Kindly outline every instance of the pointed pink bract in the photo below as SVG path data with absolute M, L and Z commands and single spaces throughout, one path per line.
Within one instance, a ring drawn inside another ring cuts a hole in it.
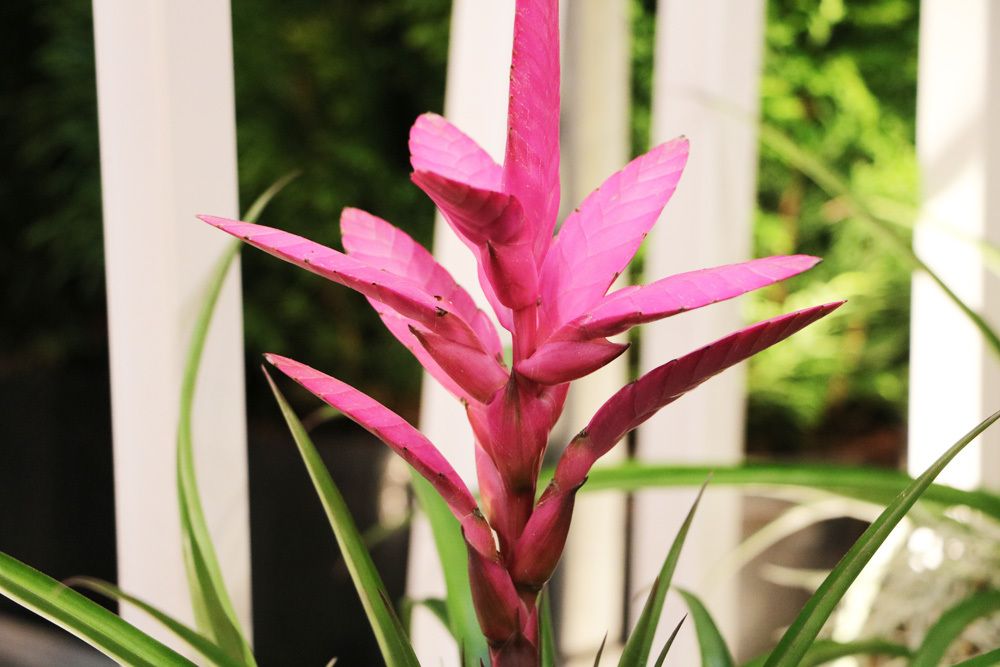
M 770 257 L 673 275 L 643 286 L 623 288 L 607 296 L 588 313 L 573 320 L 562 327 L 553 336 L 553 340 L 586 340 L 611 336 L 621 333 L 634 326 L 717 303 L 775 283 L 798 274 L 815 266 L 821 260 L 805 255 Z
M 572 488 L 582 483 L 594 462 L 612 448 L 626 434 L 640 425 L 661 409 L 710 378 L 728 368 L 781 341 L 841 306 L 844 302 L 836 302 L 794 312 L 754 324 L 695 351 L 671 361 L 649 372 L 620 390 L 601 406 L 585 428 L 565 450 L 557 466 L 555 481 L 560 488 Z
M 513 194 L 522 204 L 526 213 L 526 222 L 535 241 L 535 258 L 540 261 L 550 245 L 558 214 L 560 189 L 559 167 L 560 71 L 559 4 L 556 0 L 516 0 L 508 117 L 508 134 L 504 167 L 504 191 Z
M 597 304 L 628 264 L 674 192 L 687 158 L 688 142 L 682 138 L 661 145 L 634 160 L 623 169 L 610 177 L 565 219 L 540 271 L 542 318 L 541 331 L 544 336 Z
M 411 129 L 409 139 L 412 167 L 417 171 L 434 172 L 452 180 L 488 190 L 501 190 L 504 170 L 477 143 L 438 114 L 426 113 L 418 117 Z

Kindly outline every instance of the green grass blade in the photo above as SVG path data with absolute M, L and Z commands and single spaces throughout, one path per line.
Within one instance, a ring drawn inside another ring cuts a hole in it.
M 812 645 L 801 663 L 801 667 L 813 667 L 824 664 L 843 657 L 866 655 L 872 656 L 879 655 L 895 657 L 910 657 L 912 653 L 909 648 L 903 645 L 879 639 L 865 639 L 849 642 L 839 642 L 831 640 L 818 640 Z M 768 655 L 766 654 L 746 663 L 742 667 L 760 667 L 766 662 Z
M 1000 648 L 988 652 L 963 661 L 953 666 L 955 667 L 994 667 L 1000 664 Z
M 816 157 L 805 151 L 791 138 L 773 126 L 762 124 L 758 127 L 761 142 L 787 163 L 798 170 L 813 181 L 831 197 L 838 197 L 850 204 L 856 218 L 864 223 L 914 267 L 926 273 L 978 329 L 995 354 L 1000 355 L 1000 337 L 983 316 L 962 300 L 944 280 L 915 253 L 909 241 L 898 233 L 893 226 L 872 213 L 871 208 L 864 199 L 851 190 L 844 179 Z
M 347 506 L 314 445 L 294 412 L 266 370 L 265 374 L 316 490 L 377 640 L 388 667 L 420 667 L 401 622 L 389 602 L 384 586 Z
M 557 654 L 556 650 L 549 589 L 546 587 L 542 592 L 539 599 L 539 622 L 541 657 L 541 667 L 555 667 Z
M 772 487 L 785 487 L 821 490 L 864 501 L 886 505 L 913 482 L 913 478 L 900 471 L 872 468 L 806 464 L 747 464 L 727 467 L 672 465 L 653 465 L 632 462 L 614 466 L 596 467 L 591 470 L 586 484 L 580 489 L 581 493 L 615 490 L 631 491 L 652 488 L 698 486 L 711 473 L 713 486 Z M 934 483 L 927 489 L 921 500 L 944 506 L 966 505 L 1000 521 L 1000 496 L 986 491 L 968 491 Z M 551 476 L 551 469 L 544 471 L 541 489 Z
M 119 663 L 136 667 L 171 667 L 178 666 L 195 667 L 193 663 L 139 630 L 108 610 L 73 590 L 4 553 L 0 553 L 0 593 L 26 608 L 43 617 L 84 641 Z
M 654 667 L 662 667 L 666 657 L 683 624 L 687 617 L 685 614 L 680 620 L 673 630 L 662 648 L 658 656 Z
M 185 563 L 192 605 L 198 627 L 213 638 L 227 654 L 249 665 L 255 664 L 251 649 L 240 626 L 222 576 L 217 557 L 207 526 L 198 488 L 194 463 L 192 424 L 191 419 L 198 375 L 209 330 L 216 306 L 231 267 L 239 253 L 240 241 L 234 241 L 221 256 L 209 279 L 188 348 L 181 389 L 177 436 L 177 487 Z M 278 180 L 256 199 L 243 217 L 248 221 L 256 221 L 267 205 L 297 174 L 291 173 Z
M 694 623 L 702 660 L 702 667 L 734 667 L 734 662 L 729 649 L 718 628 L 704 604 L 692 593 L 684 590 L 678 589 L 688 607 L 691 616 Z
M 63 582 L 67 586 L 86 589 L 116 601 L 128 603 L 140 609 L 159 622 L 215 665 L 222 667 L 241 667 L 245 664 L 233 659 L 213 642 L 188 626 L 148 603 L 123 591 L 111 583 L 91 577 L 75 577 Z
M 608 636 L 606 632 L 603 638 L 601 643 L 595 656 L 593 667 L 599 667 L 601 660 L 607 641 Z
M 458 642 L 464 665 L 468 667 L 478 667 L 481 661 L 490 664 L 488 647 L 480 629 L 473 604 L 468 576 L 468 557 L 458 522 L 445 503 L 429 483 L 419 474 L 413 473 L 411 477 L 415 495 L 430 524 L 436 548 L 442 567 L 446 588 L 446 600 L 451 627 L 451 632 Z
M 695 514 L 696 510 L 705 490 L 707 480 L 702 485 L 688 513 L 674 539 L 648 597 L 638 620 L 624 647 L 619 663 L 619 667 L 645 667 L 648 663 L 667 592 L 670 588 L 672 577 L 679 559 L 682 548 Z
M 1000 417 L 999 411 L 982 422 L 952 446 L 898 496 L 869 527 L 855 543 L 806 604 L 790 627 L 783 635 L 766 663 L 766 667 L 791 667 L 799 665 L 825 623 L 851 584 L 891 532 L 920 497 L 930 486 L 933 480 L 960 451 Z
M 988 590 L 975 593 L 965 598 L 945 612 L 928 630 L 921 644 L 915 652 L 910 667 L 936 667 L 941 663 L 948 648 L 961 634 L 969 624 L 980 618 L 1000 612 L 1000 591 Z

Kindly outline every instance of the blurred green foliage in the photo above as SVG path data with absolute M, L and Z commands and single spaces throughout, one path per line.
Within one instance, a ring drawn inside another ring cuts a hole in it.
M 748 316 L 758 319 L 823 301 L 848 298 L 848 303 L 831 317 L 753 359 L 750 372 L 751 403 L 750 424 L 769 449 L 798 449 L 811 444 L 811 435 L 845 404 L 864 405 L 885 424 L 904 422 L 908 356 L 909 270 L 905 262 L 871 235 L 869 228 L 851 217 L 851 212 L 764 147 L 761 152 L 754 242 L 756 256 L 802 252 L 824 257 L 823 263 L 805 276 L 768 290 L 748 301 Z M 799 146 L 845 177 L 853 193 L 872 198 L 886 198 L 912 205 L 917 203 L 917 168 L 914 147 L 915 96 L 917 67 L 918 3 L 912 0 L 772 0 L 769 4 L 762 82 L 762 122 L 790 136 Z
M 340 208 L 357 205 L 396 223 L 427 244 L 431 242 L 433 207 L 408 180 L 407 131 L 417 113 L 442 109 L 450 4 L 447 0 L 386 0 L 364 3 L 305 0 L 234 0 L 233 9 L 241 201 L 248 202 L 276 178 L 295 168 L 304 172 L 268 209 L 263 221 L 337 245 Z M 7 207 L 0 258 L 5 321 L 17 324 L 0 328 L 0 367 L 55 364 L 67 359 L 104 358 L 104 315 L 98 156 L 90 7 L 88 3 L 39 1 L 4 5 L 0 144 L 7 167 L 0 189 Z M 765 149 L 762 153 L 755 254 L 805 252 L 824 256 L 825 262 L 807 275 L 746 301 L 750 319 L 825 300 L 851 299 L 835 316 L 756 358 L 751 367 L 751 432 L 772 448 L 798 449 L 807 446 L 832 407 L 859 400 L 876 403 L 887 420 L 901 419 L 905 408 L 909 270 L 852 218 L 849 211 Z M 916 0 L 770 0 L 762 84 L 762 118 L 844 175 L 859 194 L 913 204 L 916 198 L 916 169 L 913 146 L 918 14 Z M 254 370 L 263 351 L 286 352 L 368 389 L 393 405 L 415 407 L 420 374 L 411 357 L 386 333 L 361 297 L 258 253 L 245 253 L 247 361 Z M 633 0 L 633 152 L 648 146 L 655 0 Z M 251 407 L 271 404 L 262 382 L 250 381 Z

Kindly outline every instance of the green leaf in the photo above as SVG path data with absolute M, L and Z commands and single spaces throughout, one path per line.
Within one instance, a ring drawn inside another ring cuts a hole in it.
M 685 601 L 689 609 L 695 628 L 702 660 L 702 667 L 734 667 L 734 662 L 731 654 L 718 628 L 707 609 L 693 593 L 678 588 L 678 591 Z
M 232 658 L 213 642 L 188 626 L 148 603 L 125 592 L 109 582 L 89 577 L 74 577 L 64 582 L 66 586 L 86 589 L 117 601 L 126 602 L 140 609 L 155 619 L 214 664 L 220 667 L 242 667 L 243 663 Z
M 698 505 L 705 489 L 707 480 L 702 485 L 687 515 L 677 533 L 669 550 L 659 573 L 653 585 L 640 616 L 625 646 L 619 662 L 619 667 L 645 667 L 648 662 L 664 602 L 685 540 Z
M 948 648 L 961 634 L 969 624 L 980 618 L 1000 612 L 1000 591 L 988 590 L 975 593 L 965 598 L 945 612 L 928 630 L 921 644 L 915 652 L 910 667 L 936 667 L 941 663 Z
M 807 603 L 782 637 L 766 662 L 766 667 L 791 667 L 799 665 L 825 623 L 851 584 L 891 532 L 920 497 L 930 487 L 933 480 L 960 451 L 1000 417 L 999 411 L 982 422 L 951 447 L 897 497 L 869 527 L 850 549 Z
M 0 551 L 0 593 L 17 603 L 43 617 L 84 641 L 119 663 L 136 667 L 171 667 L 178 666 L 195 667 L 193 663 L 139 630 L 108 610 L 73 590 Z
M 607 636 L 607 632 L 604 636 L 596 654 L 593 667 L 599 667 L 602 655 L 606 645 L 608 634 Z
M 490 664 L 488 647 L 480 629 L 473 604 L 468 576 L 468 557 L 458 521 L 431 485 L 421 476 L 413 471 L 411 476 L 414 493 L 430 524 L 436 548 L 442 567 L 446 588 L 446 600 L 452 633 L 459 645 L 464 665 L 468 667 L 478 667 L 480 661 Z
M 384 585 L 366 548 L 343 497 L 334 483 L 318 452 L 298 418 L 266 370 L 263 370 L 316 490 L 377 640 L 387 667 L 420 667 L 402 624 L 388 600 Z
M 551 608 L 550 595 L 548 587 L 546 587 L 539 597 L 539 621 L 541 656 L 541 667 L 555 667 L 556 663 L 556 651 Z
M 637 490 L 645 488 L 697 486 L 711 473 L 713 486 L 778 487 L 791 487 L 825 491 L 847 497 L 885 505 L 913 482 L 912 478 L 900 471 L 872 468 L 803 464 L 747 464 L 729 467 L 670 465 L 653 465 L 637 463 L 626 463 L 621 465 L 593 468 L 589 474 L 587 483 L 580 489 L 581 494 L 609 490 Z M 986 491 L 967 491 L 943 485 L 931 485 L 921 499 L 944 506 L 966 505 L 1000 521 L 1000 496 Z M 551 468 L 543 472 L 540 488 L 551 478 Z
M 435 598 L 414 599 L 405 596 L 401 602 L 400 621 L 408 635 L 411 631 L 412 609 L 418 606 L 422 606 L 432 613 L 450 633 L 451 626 L 446 603 L 443 599 Z
M 655 667 L 661 667 L 663 664 L 667 655 L 683 624 L 688 615 L 684 615 L 671 633 L 660 652 L 655 663 Z
M 994 667 L 1000 663 L 1000 648 L 999 648 L 977 656 L 973 657 L 953 666 L 955 667 Z
M 251 648 L 240 626 L 227 591 L 205 518 L 195 472 L 191 421 L 197 380 L 208 333 L 217 303 L 233 263 L 239 253 L 240 243 L 236 240 L 224 252 L 210 276 L 188 348 L 181 388 L 177 435 L 177 484 L 184 557 L 192 605 L 198 627 L 210 636 L 229 655 L 248 665 L 256 665 Z M 251 222 L 257 219 L 274 196 L 298 175 L 293 173 L 281 178 L 266 190 L 251 206 L 244 217 Z
M 879 639 L 866 639 L 850 642 L 839 642 L 831 640 L 817 640 L 810 648 L 801 663 L 801 667 L 813 667 L 827 663 L 840 658 L 859 655 L 880 655 L 896 657 L 909 657 L 913 654 L 906 646 L 899 644 Z M 743 667 L 759 667 L 764 664 L 769 655 L 765 654 L 746 663 Z

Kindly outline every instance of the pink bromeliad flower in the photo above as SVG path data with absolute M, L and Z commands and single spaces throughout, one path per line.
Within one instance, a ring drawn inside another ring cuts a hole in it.
M 537 482 L 550 431 L 560 415 L 570 382 L 591 373 L 619 356 L 628 346 L 607 339 L 634 326 L 728 299 L 808 270 L 819 260 L 803 255 L 773 257 L 670 276 L 645 285 L 607 291 L 628 264 L 675 190 L 689 151 L 684 137 L 659 145 L 611 176 L 556 228 L 559 205 L 559 61 L 558 0 L 517 0 L 512 64 L 506 156 L 502 166 L 446 119 L 429 113 L 418 118 L 410 134 L 412 180 L 428 195 L 478 260 L 479 282 L 498 322 L 513 335 L 513 367 L 504 364 L 500 339 L 491 319 L 421 245 L 390 223 L 357 209 L 345 209 L 340 222 L 346 254 L 277 229 L 209 216 L 202 219 L 254 246 L 363 294 L 395 337 L 412 352 L 425 369 L 465 405 L 473 428 L 480 503 L 435 446 L 404 419 L 358 390 L 301 363 L 269 354 L 271 364 L 381 439 L 431 483 L 460 522 L 469 553 L 469 575 L 478 617 L 495 666 L 538 664 L 537 594 L 552 574 L 563 550 L 576 494 L 596 460 L 657 411 L 716 374 L 787 337 L 837 308 L 841 303 L 826 304 L 760 322 L 656 368 L 612 395 L 562 453 L 552 481 L 537 500 Z

